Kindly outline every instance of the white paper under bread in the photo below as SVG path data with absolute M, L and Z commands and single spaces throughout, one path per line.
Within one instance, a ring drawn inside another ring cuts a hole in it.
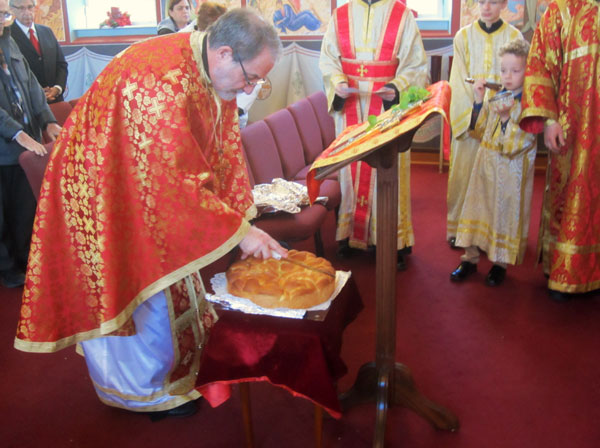
M 223 306 L 250 314 L 257 314 L 300 319 L 303 318 L 307 311 L 311 311 L 324 310 L 328 309 L 332 302 L 342 289 L 352 274 L 350 271 L 336 271 L 335 288 L 330 298 L 324 302 L 308 309 L 270 308 L 264 308 L 257 305 L 252 301 L 229 294 L 227 290 L 227 281 L 225 273 L 218 273 L 210 280 L 212 288 L 215 294 L 206 294 L 206 299 L 212 302 L 221 304 Z

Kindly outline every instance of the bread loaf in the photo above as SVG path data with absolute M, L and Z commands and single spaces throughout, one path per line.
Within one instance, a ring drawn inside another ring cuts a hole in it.
M 307 309 L 324 302 L 329 299 L 335 288 L 335 270 L 328 261 L 311 253 L 303 251 L 289 250 L 288 255 L 288 261 L 283 259 L 279 260 L 273 258 L 261 259 L 250 257 L 245 260 L 240 260 L 231 265 L 226 274 L 229 293 L 235 296 L 246 298 L 264 308 L 276 308 Z M 301 263 L 317 270 L 308 269 L 292 262 Z

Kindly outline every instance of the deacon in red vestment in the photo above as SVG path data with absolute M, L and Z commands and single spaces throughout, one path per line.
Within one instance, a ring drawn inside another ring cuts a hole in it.
M 203 341 L 216 316 L 204 299 L 204 289 L 198 271 L 239 244 L 244 255 L 270 257 L 273 251 L 285 255 L 285 250 L 273 239 L 247 222 L 255 212 L 240 139 L 235 98 L 241 89 L 249 93 L 272 68 L 282 49 L 275 29 L 250 10 L 236 9 L 223 16 L 207 34 L 198 32 L 173 34 L 136 43 L 114 58 L 101 73 L 69 117 L 54 148 L 43 183 L 35 223 L 22 306 L 14 347 L 29 352 L 52 352 L 80 342 L 99 398 L 107 404 L 135 411 L 161 411 L 167 415 L 186 414 L 199 394 L 194 388 Z
M 549 275 L 550 296 L 556 300 L 566 300 L 572 297 L 567 293 L 582 293 L 600 289 L 600 163 L 600 135 L 598 131 L 598 118 L 600 114 L 600 3 L 596 0 L 559 0 L 550 4 L 535 31 L 527 67 L 523 95 L 520 125 L 527 132 L 544 132 L 544 141 L 550 152 L 539 242 L 545 273 Z

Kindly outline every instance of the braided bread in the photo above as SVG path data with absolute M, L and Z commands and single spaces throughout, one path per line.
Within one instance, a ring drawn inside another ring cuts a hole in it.
M 240 260 L 231 265 L 226 274 L 229 293 L 235 296 L 246 298 L 258 305 L 265 308 L 276 308 L 307 309 L 324 302 L 329 299 L 335 288 L 335 270 L 328 261 L 311 253 L 303 251 L 289 250 L 288 255 L 289 260 L 298 262 L 329 274 L 308 269 L 288 261 L 271 258 L 265 260 L 251 257 L 244 260 Z

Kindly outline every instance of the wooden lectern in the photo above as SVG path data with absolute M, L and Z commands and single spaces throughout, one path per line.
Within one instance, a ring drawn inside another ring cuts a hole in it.
M 450 95 L 448 83 L 444 81 L 430 86 L 432 98 L 398 121 L 395 132 L 387 131 L 388 135 L 383 138 L 377 138 L 370 148 L 348 158 L 348 163 L 361 159 L 377 170 L 377 236 L 376 267 L 376 361 L 362 365 L 352 388 L 341 396 L 342 410 L 355 404 L 376 401 L 376 421 L 373 447 L 379 448 L 384 446 L 388 405 L 401 405 L 407 407 L 426 419 L 437 429 L 455 431 L 459 428 L 458 418 L 449 411 L 426 398 L 417 391 L 408 367 L 395 362 L 396 332 L 397 214 L 398 200 L 398 153 L 407 151 L 417 130 L 432 113 L 446 113 Z M 328 165 L 315 162 L 309 175 L 309 194 L 315 186 L 311 184 L 311 177 L 316 181 L 348 164 L 338 158 L 336 162 Z M 320 161 L 332 156 L 326 151 Z M 340 141 L 336 140 L 331 147 L 340 147 Z

